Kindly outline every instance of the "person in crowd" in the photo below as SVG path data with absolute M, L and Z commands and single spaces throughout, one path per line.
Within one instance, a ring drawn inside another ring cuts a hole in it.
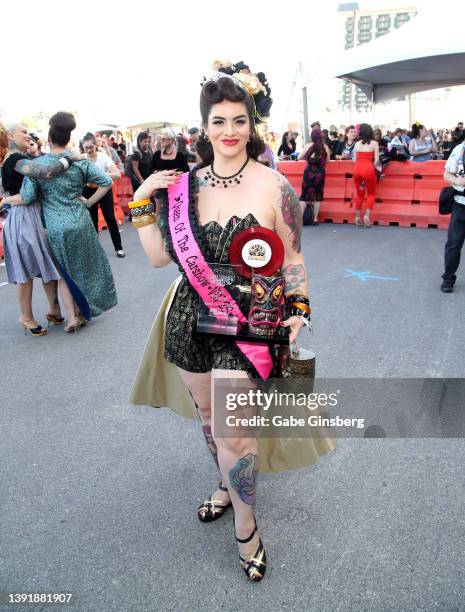
M 122 173 L 123 170 L 121 161 L 115 149 L 111 146 L 107 135 L 100 132 L 96 132 L 95 135 L 98 151 L 104 153 L 111 158 L 113 162 Z
M 454 143 L 451 132 L 444 134 L 444 138 L 441 144 L 440 149 L 444 160 L 448 160 L 453 150 L 457 145 Z
M 431 134 L 427 130 L 424 125 L 423 125 L 418 122 L 412 125 L 411 136 L 411 140 L 409 144 L 409 152 L 411 157 L 410 160 L 416 162 L 428 161 L 432 159 L 432 153 L 437 151 L 437 147 L 434 139 Z
M 354 160 L 354 149 L 357 138 L 356 133 L 355 126 L 350 125 L 345 128 L 344 139 L 340 143 L 335 156 L 336 160 Z
M 162 147 L 161 151 L 156 151 L 153 156 L 151 162 L 151 172 L 163 170 L 176 170 L 182 172 L 189 172 L 189 167 L 185 155 L 176 149 L 176 135 L 173 129 L 169 127 L 167 127 L 162 130 L 161 137 L 161 143 Z
M 39 157 L 43 155 L 42 148 L 42 142 L 39 137 L 32 133 L 29 134 L 30 141 L 30 145 L 27 150 L 27 155 L 31 158 Z
M 376 168 L 379 168 L 379 147 L 378 143 L 374 138 L 372 126 L 363 122 L 359 127 L 358 138 L 354 148 L 355 158 L 355 166 L 353 172 L 353 178 L 356 197 L 355 202 L 356 213 L 355 216 L 355 222 L 357 226 L 361 226 L 362 224 L 360 215 L 364 198 L 366 193 L 366 203 L 364 219 L 363 223 L 366 227 L 370 227 L 370 213 L 373 208 L 376 195 Z
M 330 159 L 331 152 L 328 146 L 324 142 L 322 132 L 318 127 L 312 129 L 311 136 L 311 142 L 305 145 L 298 158 L 308 162 L 303 175 L 300 199 L 303 214 L 306 206 L 313 206 L 313 225 L 318 225 L 318 220 L 320 205 L 324 198 L 325 169 L 326 165 Z
M 197 163 L 198 159 L 196 148 L 200 133 L 199 127 L 191 127 L 188 131 L 190 142 L 188 149 L 188 154 L 186 157 L 188 163 Z
M 465 138 L 465 133 L 464 129 L 463 122 L 458 122 L 457 126 L 456 126 L 452 132 L 452 139 L 453 141 L 456 145 L 461 143 Z
M 9 199 L 11 204 L 19 206 L 30 205 L 40 197 L 43 215 L 48 234 L 48 241 L 61 277 L 58 284 L 67 315 L 66 332 L 74 332 L 92 318 L 113 307 L 117 302 L 116 293 L 111 269 L 85 206 L 90 207 L 100 200 L 111 187 L 112 179 L 89 160 L 74 161 L 67 171 L 58 176 L 48 179 L 25 177 L 20 190 L 20 194 Z M 33 163 L 41 163 L 46 169 L 55 166 L 60 160 L 70 155 L 67 148 L 76 123 L 72 113 L 58 112 L 50 118 L 49 141 L 51 153 L 43 156 Z M 81 196 L 84 187 L 88 182 L 100 186 L 88 201 Z
M 186 159 L 187 161 L 188 152 L 187 145 L 187 141 L 183 134 L 179 132 L 176 136 L 176 147 L 177 151 L 181 153 Z
M 10 206 L 17 200 L 25 176 L 35 177 L 47 180 L 63 172 L 75 160 L 71 156 L 64 158 L 62 162 L 57 160 L 47 168 L 41 164 L 41 157 L 31 160 L 27 157 L 27 152 L 31 145 L 31 140 L 24 125 L 15 122 L 5 127 L 0 124 L 0 135 L 3 145 L 1 174 L 3 191 L 8 195 L 1 200 L 0 207 L 7 210 L 3 230 L 3 241 L 5 264 L 8 282 L 16 285 L 16 291 L 20 309 L 19 322 L 25 332 L 33 336 L 42 336 L 47 333 L 47 329 L 38 324 L 32 310 L 33 278 L 41 278 L 49 305 L 46 317 L 49 324 L 58 325 L 63 323 L 57 292 L 57 283 L 61 277 L 53 259 L 41 218 L 40 206 L 36 201 L 29 206 Z
M 447 239 L 445 246 L 443 281 L 441 285 L 441 291 L 445 293 L 449 293 L 453 292 L 456 279 L 456 273 L 459 267 L 461 256 L 461 252 L 465 239 L 465 170 L 464 166 L 465 146 L 463 140 L 460 144 L 455 146 L 450 155 L 445 165 L 444 174 L 444 180 L 456 189 L 448 230 Z
M 378 144 L 380 154 L 381 154 L 387 151 L 388 147 L 388 145 L 385 139 L 383 138 L 381 129 L 378 128 L 373 131 L 373 140 L 375 140 Z
M 397 156 L 402 156 L 403 159 L 407 159 L 407 156 L 409 156 L 409 151 L 408 147 L 406 147 L 404 139 L 402 138 L 403 134 L 403 130 L 401 128 L 397 128 L 394 132 L 391 141 L 389 142 L 388 149 L 391 154 L 391 158 L 393 159 Z M 380 153 L 385 151 L 380 148 Z
M 126 142 L 120 142 L 118 145 L 118 151 L 117 151 L 122 163 L 124 164 L 126 160 L 127 154 Z
M 319 121 L 314 121 L 316 122 L 311 123 L 310 128 L 310 130 L 317 128 L 321 130 L 321 125 Z
M 144 131 L 138 134 L 136 148 L 132 155 L 131 162 L 131 180 L 133 191 L 136 191 L 143 182 L 151 173 L 152 154 L 149 149 L 149 136 L 148 132 Z
M 290 339 L 295 340 L 305 322 L 296 313 L 309 316 L 305 263 L 301 247 L 301 212 L 298 198 L 285 177 L 257 162 L 257 157 L 264 150 L 255 122 L 268 116 L 271 102 L 265 74 L 254 75 L 253 83 L 260 83 L 260 96 L 253 99 L 245 84 L 231 74 L 218 77 L 217 71 L 211 79 L 207 78 L 202 88 L 200 106 L 203 131 L 198 146 L 202 164 L 187 175 L 177 176 L 173 170 L 153 174 L 134 194 L 134 204 L 141 208 L 138 226 L 140 240 L 151 264 L 160 268 L 174 261 L 182 270 L 182 278 L 170 291 L 157 317 L 134 387 L 131 399 L 134 403 L 171 407 L 186 416 L 199 416 L 208 447 L 221 473 L 222 482 L 216 492 L 197 509 L 198 518 L 205 523 L 220 519 L 232 504 L 234 512 L 234 529 L 239 545 L 240 565 L 250 581 L 263 580 L 267 561 L 263 543 L 258 535 L 254 514 L 258 471 L 264 471 L 271 453 L 275 459 L 271 471 L 281 470 L 295 458 L 292 447 L 298 440 L 286 440 L 286 451 L 276 452 L 283 441 L 277 437 L 268 441 L 272 446 L 262 452 L 261 440 L 249 437 L 222 437 L 212 432 L 212 369 L 222 376 L 257 376 L 256 367 L 260 368 L 263 377 L 268 378 L 273 358 L 266 347 L 254 347 L 254 355 L 244 346 L 245 355 L 233 339 L 199 338 L 194 335 L 197 312 L 208 296 L 204 286 L 196 282 L 198 275 L 191 273 L 192 256 L 202 266 L 210 266 L 209 262 L 228 263 L 230 241 L 244 229 L 263 227 L 272 230 L 283 242 L 285 255 L 281 274 L 284 278 L 286 301 L 301 296 L 299 306 L 283 324 L 291 330 Z M 327 443 L 317 451 L 314 439 L 305 439 L 304 463 L 308 465 L 329 449 Z M 188 246 L 180 249 L 173 213 L 180 215 L 190 239 Z M 153 363 L 154 355 L 161 354 L 156 347 L 157 339 L 164 339 L 164 358 Z M 157 191 L 158 215 L 153 214 L 153 205 L 147 201 Z M 227 303 L 239 314 L 240 306 L 231 298 Z M 220 292 L 212 273 L 206 269 L 209 279 Z M 160 397 L 160 393 L 171 393 L 172 397 Z M 243 69 L 242 62 L 233 67 Z
M 289 159 L 291 155 L 295 153 L 297 146 L 296 139 L 292 130 L 287 130 L 289 131 L 283 134 L 281 144 L 276 155 L 282 159 Z
M 340 142 L 337 131 L 333 130 L 329 132 L 329 136 L 331 155 L 330 159 L 335 161 L 338 148 L 339 148 Z
M 121 236 L 114 212 L 114 200 L 111 188 L 99 201 L 89 208 L 89 212 L 96 231 L 98 235 L 98 209 L 100 207 L 109 231 L 116 254 L 120 258 L 125 258 L 125 253 L 122 246 Z M 112 160 L 106 153 L 97 150 L 97 146 L 96 139 L 92 133 L 87 133 L 82 140 L 82 146 L 85 156 L 114 181 L 118 180 L 121 176 L 120 172 Z M 87 199 L 94 195 L 99 186 L 89 182 L 83 189 L 82 195 Z

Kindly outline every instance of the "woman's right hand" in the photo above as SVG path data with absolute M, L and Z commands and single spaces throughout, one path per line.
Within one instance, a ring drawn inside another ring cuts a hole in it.
M 136 201 L 151 197 L 157 190 L 167 188 L 171 185 L 177 184 L 181 178 L 176 174 L 176 170 L 166 170 L 162 171 L 156 172 L 149 176 L 136 191 L 133 197 L 133 201 Z

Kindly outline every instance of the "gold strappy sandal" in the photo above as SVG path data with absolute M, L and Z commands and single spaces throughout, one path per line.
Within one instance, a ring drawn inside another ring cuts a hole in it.
M 259 543 L 257 549 L 254 554 L 242 556 L 240 554 L 240 563 L 242 568 L 250 581 L 261 581 L 264 577 L 266 570 L 266 554 L 262 540 L 259 538 Z M 255 520 L 255 526 L 250 536 L 245 539 L 239 539 L 235 533 L 236 540 L 240 543 L 244 544 L 251 541 L 257 530 L 257 525 Z
M 199 520 L 203 522 L 212 522 L 216 520 L 222 516 L 228 508 L 232 506 L 231 502 L 225 505 L 222 501 L 214 500 L 209 496 L 197 510 Z M 222 482 L 220 481 L 218 489 L 225 491 L 229 491 L 226 487 L 222 486 Z

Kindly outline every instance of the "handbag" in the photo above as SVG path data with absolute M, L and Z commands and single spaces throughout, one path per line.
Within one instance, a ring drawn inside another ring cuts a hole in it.
M 445 187 L 441 189 L 439 197 L 439 214 L 443 215 L 447 215 L 451 213 L 455 195 L 456 195 L 456 190 L 452 187 Z
M 314 218 L 314 212 L 313 207 L 311 204 L 307 203 L 305 209 L 303 213 L 303 226 L 312 225 Z

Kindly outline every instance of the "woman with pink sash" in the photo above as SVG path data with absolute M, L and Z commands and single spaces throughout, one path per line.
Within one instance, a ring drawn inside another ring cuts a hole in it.
M 233 377 L 239 373 L 264 380 L 273 375 L 273 357 L 267 344 L 195 335 L 197 315 L 202 306 L 208 303 L 213 291 L 220 311 L 244 322 L 248 315 L 222 285 L 213 280 L 211 264 L 229 264 L 229 245 L 238 232 L 251 227 L 265 227 L 276 233 L 284 243 L 284 261 L 280 274 L 284 276 L 286 297 L 299 295 L 305 302 L 307 294 L 307 276 L 301 246 L 301 210 L 299 200 L 286 178 L 257 161 L 265 147 L 256 130 L 256 123 L 265 120 L 271 107 L 270 91 L 264 73 L 252 74 L 245 64 L 218 65 L 202 86 L 200 105 L 203 130 L 197 146 L 202 162 L 197 168 L 180 176 L 173 171 L 164 171 L 153 174 L 138 188 L 131 203 L 133 222 L 150 263 L 155 267 L 163 267 L 173 262 L 180 268 L 181 276 L 166 296 L 152 330 L 137 376 L 131 399 L 136 404 L 166 406 L 187 417 L 200 419 L 205 440 L 221 476 L 220 487 L 198 507 L 198 517 L 203 523 L 220 519 L 232 505 L 241 566 L 250 581 L 260 581 L 266 573 L 266 553 L 255 522 L 255 507 L 258 472 L 291 469 L 315 463 L 320 456 L 335 447 L 329 438 L 298 440 L 240 438 L 222 438 L 211 433 L 212 374 Z M 292 316 L 281 324 L 288 327 L 291 342 L 297 337 L 304 324 L 302 317 Z M 157 203 L 156 209 L 151 199 L 155 194 Z

